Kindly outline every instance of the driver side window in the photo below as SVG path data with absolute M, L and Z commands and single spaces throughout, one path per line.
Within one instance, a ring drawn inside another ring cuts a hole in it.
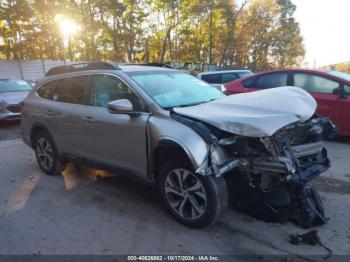
M 90 96 L 90 105 L 98 107 L 104 107 L 106 108 L 109 102 L 120 99 L 128 99 L 132 104 L 135 111 L 144 111 L 144 107 L 141 101 L 131 89 L 121 80 L 119 78 L 108 75 L 104 75 L 100 74 L 102 75 L 97 75 L 93 76 L 92 81 Z
M 295 86 L 303 88 L 304 90 L 309 92 L 326 93 L 332 94 L 334 89 L 338 87 L 339 87 L 339 83 L 336 81 L 319 76 L 310 74 L 305 74 L 297 73 L 295 74 L 294 75 L 294 84 Z

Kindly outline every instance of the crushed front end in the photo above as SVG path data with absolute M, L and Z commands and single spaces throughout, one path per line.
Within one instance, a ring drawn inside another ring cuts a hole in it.
M 246 211 L 256 217 L 269 222 L 280 222 L 284 220 L 292 220 L 305 227 L 326 223 L 322 202 L 317 192 L 308 182 L 328 169 L 330 164 L 323 141 L 326 137 L 335 136 L 336 128 L 328 118 L 322 118 L 315 115 L 305 122 L 299 122 L 287 125 L 268 137 L 248 137 L 229 133 L 191 118 L 181 116 L 173 113 L 173 118 L 191 127 L 205 139 L 209 146 L 209 153 L 207 166 L 198 169 L 197 173 L 201 175 L 213 175 L 218 176 L 225 175 L 232 191 L 232 201 L 236 207 Z

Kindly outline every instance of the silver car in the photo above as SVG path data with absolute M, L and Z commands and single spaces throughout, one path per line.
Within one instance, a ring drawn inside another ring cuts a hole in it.
M 0 79 L 0 122 L 14 120 L 19 120 L 21 116 L 20 104 L 32 89 L 32 86 L 23 80 L 13 79 Z
M 314 99 L 307 93 L 295 87 L 285 87 L 246 94 L 227 96 L 203 81 L 177 70 L 147 66 L 127 65 L 118 67 L 106 64 L 92 64 L 86 66 L 59 68 L 40 81 L 24 101 L 21 121 L 23 140 L 35 150 L 39 167 L 48 175 L 59 175 L 68 161 L 82 160 L 91 166 L 118 171 L 158 187 L 166 206 L 178 221 L 189 226 L 204 227 L 214 222 L 227 204 L 229 195 L 228 186 L 231 178 L 242 176 L 249 187 L 260 192 L 271 192 L 276 185 L 288 186 L 298 184 L 293 192 L 298 196 L 295 201 L 308 197 L 304 191 L 304 185 L 329 167 L 329 161 L 321 139 L 335 129 L 328 120 L 314 115 L 316 104 Z
M 206 82 L 215 87 L 223 92 L 227 91 L 226 90 L 224 86 L 226 83 L 242 78 L 252 75 L 254 73 L 250 70 L 246 69 L 238 69 L 236 70 L 230 70 L 212 71 L 204 72 L 197 74 L 197 78 L 202 80 Z

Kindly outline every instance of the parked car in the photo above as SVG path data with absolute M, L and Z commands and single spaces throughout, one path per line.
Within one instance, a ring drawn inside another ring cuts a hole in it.
M 20 119 L 21 115 L 20 103 L 28 94 L 32 90 L 32 86 L 26 82 L 22 80 L 14 79 L 0 79 L 0 120 L 1 122 L 5 121 L 16 120 Z
M 35 80 L 31 80 L 33 79 L 29 80 L 26 80 L 26 82 L 32 86 L 33 87 L 34 87 L 37 81 Z
M 255 192 L 268 192 L 276 186 L 283 186 L 285 194 L 293 194 L 293 206 L 297 208 L 292 217 L 302 214 L 305 222 L 305 212 L 319 208 L 319 214 L 324 212 L 313 200 L 308 200 L 311 187 L 306 187 L 307 182 L 327 169 L 330 164 L 321 139 L 332 132 L 333 125 L 326 119 L 315 116 L 316 101 L 306 92 L 293 86 L 234 96 L 228 96 L 204 82 L 188 74 L 173 69 L 132 65 L 116 67 L 106 63 L 91 63 L 84 67 L 65 66 L 48 73 L 47 77 L 39 81 L 35 88 L 24 100 L 21 125 L 23 140 L 34 149 L 39 166 L 43 172 L 49 175 L 59 175 L 68 161 L 83 161 L 92 166 L 117 171 L 142 180 L 158 187 L 166 206 L 179 222 L 194 227 L 205 227 L 216 220 L 228 201 L 227 181 L 235 175 L 244 177 L 244 183 Z M 314 205 L 311 210 L 309 203 Z
M 223 92 L 226 92 L 225 88 L 223 84 L 242 78 L 252 75 L 254 73 L 250 70 L 223 70 L 221 71 L 214 71 L 199 73 L 197 76 L 197 78 L 202 80 L 217 88 Z
M 318 104 L 317 111 L 320 115 L 330 117 L 333 122 L 339 127 L 339 135 L 348 136 L 350 135 L 350 123 L 349 119 L 350 113 L 350 79 L 343 76 L 339 72 L 335 73 L 328 73 L 314 70 L 296 69 L 288 69 L 286 70 L 281 70 L 259 73 L 252 76 L 225 84 L 228 94 L 234 94 L 248 92 L 283 86 L 297 86 L 309 92 L 316 100 Z

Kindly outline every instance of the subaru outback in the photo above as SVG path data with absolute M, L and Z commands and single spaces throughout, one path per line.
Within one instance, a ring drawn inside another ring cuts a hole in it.
M 188 226 L 199 227 L 207 226 L 215 221 L 228 203 L 232 178 L 241 177 L 247 187 L 246 192 L 259 192 L 273 200 L 275 187 L 284 188 L 288 197 L 290 214 L 302 224 L 313 223 L 315 217 L 309 216 L 312 210 L 322 217 L 323 210 L 315 190 L 307 183 L 328 168 L 329 162 L 323 139 L 334 131 L 334 127 L 328 119 L 315 115 L 316 102 L 307 92 L 295 87 L 284 87 L 251 93 L 228 96 L 206 83 L 188 74 L 173 69 L 138 65 L 117 66 L 101 62 L 51 69 L 45 78 L 40 80 L 23 102 L 21 127 L 23 139 L 35 152 L 38 164 L 42 171 L 50 176 L 60 174 L 68 161 L 83 161 L 91 166 L 120 172 L 147 182 L 157 187 L 168 209 L 178 221 Z M 280 211 L 274 202 L 266 200 L 269 210 Z M 310 203 L 310 191 L 314 197 Z

